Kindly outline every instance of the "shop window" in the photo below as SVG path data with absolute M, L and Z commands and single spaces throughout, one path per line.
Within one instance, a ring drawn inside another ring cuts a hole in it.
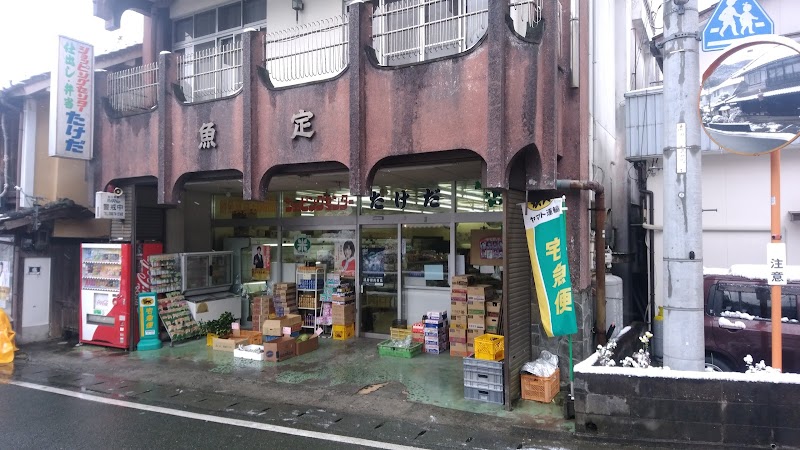
M 356 234 L 354 230 L 289 230 L 284 233 L 281 240 L 282 250 L 282 261 L 284 265 L 283 279 L 289 281 L 294 281 L 297 266 L 307 263 L 315 263 L 324 267 L 327 273 L 337 272 L 349 277 L 355 277 L 356 239 Z
M 254 219 L 273 218 L 277 217 L 278 197 L 276 193 L 269 193 L 265 201 L 245 200 L 240 197 L 229 196 L 225 195 L 214 195 L 212 198 L 212 219 L 218 220 L 231 219 Z
M 456 228 L 456 249 L 454 274 L 470 274 L 474 276 L 478 284 L 488 284 L 493 286 L 498 292 L 502 291 L 503 264 L 502 223 L 457 223 Z
M 424 224 L 415 225 L 407 224 L 402 226 L 402 240 L 401 244 L 403 285 L 404 288 L 423 287 L 450 287 L 450 281 L 450 226 L 437 224 L 432 225 Z
M 456 183 L 455 196 L 457 212 L 502 212 L 504 207 L 502 194 L 490 190 L 482 189 L 481 185 L 479 181 L 460 181 Z
M 283 200 L 282 213 L 282 217 L 316 217 L 349 216 L 355 214 L 357 207 L 357 197 L 350 195 L 349 189 L 329 189 L 325 190 L 307 189 L 306 190 L 288 191 L 282 191 L 280 195 Z

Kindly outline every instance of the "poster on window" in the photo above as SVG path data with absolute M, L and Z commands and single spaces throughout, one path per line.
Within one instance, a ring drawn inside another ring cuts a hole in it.
M 9 261 L 0 261 L 0 308 L 7 309 L 10 305 L 10 293 L 11 289 L 10 282 L 10 277 L 11 267 Z
M 269 245 L 257 245 L 252 247 L 252 258 L 251 279 L 254 281 L 267 281 L 270 277 L 270 258 L 271 254 Z
M 346 240 L 340 240 L 336 242 L 335 263 L 335 270 L 339 272 L 341 276 L 350 278 L 355 277 L 356 267 L 356 247 L 354 241 L 348 239 Z
M 362 249 L 362 284 L 366 286 L 371 286 L 382 287 L 385 282 L 385 247 L 371 247 Z
M 480 230 L 472 230 L 471 235 L 470 264 L 478 266 L 498 266 L 503 264 L 502 230 L 496 229 L 494 230 L 486 229 Z

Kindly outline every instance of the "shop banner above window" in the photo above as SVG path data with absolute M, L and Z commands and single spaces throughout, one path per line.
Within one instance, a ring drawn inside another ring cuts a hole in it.
M 566 243 L 566 218 L 563 198 L 556 198 L 535 204 L 521 204 L 537 297 L 544 329 L 549 337 L 573 334 L 577 332 L 577 324 L 574 306 Z

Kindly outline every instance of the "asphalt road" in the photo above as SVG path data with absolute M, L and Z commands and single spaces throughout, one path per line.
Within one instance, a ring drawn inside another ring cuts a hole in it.
M 215 423 L 154 412 L 110 405 L 12 385 L 0 385 L 0 449 L 92 449 L 107 448 L 130 449 L 148 448 L 175 449 L 209 449 L 213 448 L 260 449 L 300 449 L 305 448 L 350 449 L 362 447 L 356 444 L 346 444 L 272 432 L 226 424 Z

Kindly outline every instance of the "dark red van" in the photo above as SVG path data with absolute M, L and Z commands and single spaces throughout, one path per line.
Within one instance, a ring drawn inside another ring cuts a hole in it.
M 755 363 L 763 360 L 771 366 L 771 312 L 770 289 L 765 280 L 752 279 L 734 275 L 713 275 L 705 274 L 704 279 L 705 305 L 704 329 L 705 335 L 706 367 L 722 371 L 742 371 L 746 370 L 745 355 L 751 355 Z M 782 359 L 784 372 L 800 373 L 800 318 L 798 314 L 800 295 L 800 282 L 794 281 L 782 287 L 782 340 L 783 352 Z

